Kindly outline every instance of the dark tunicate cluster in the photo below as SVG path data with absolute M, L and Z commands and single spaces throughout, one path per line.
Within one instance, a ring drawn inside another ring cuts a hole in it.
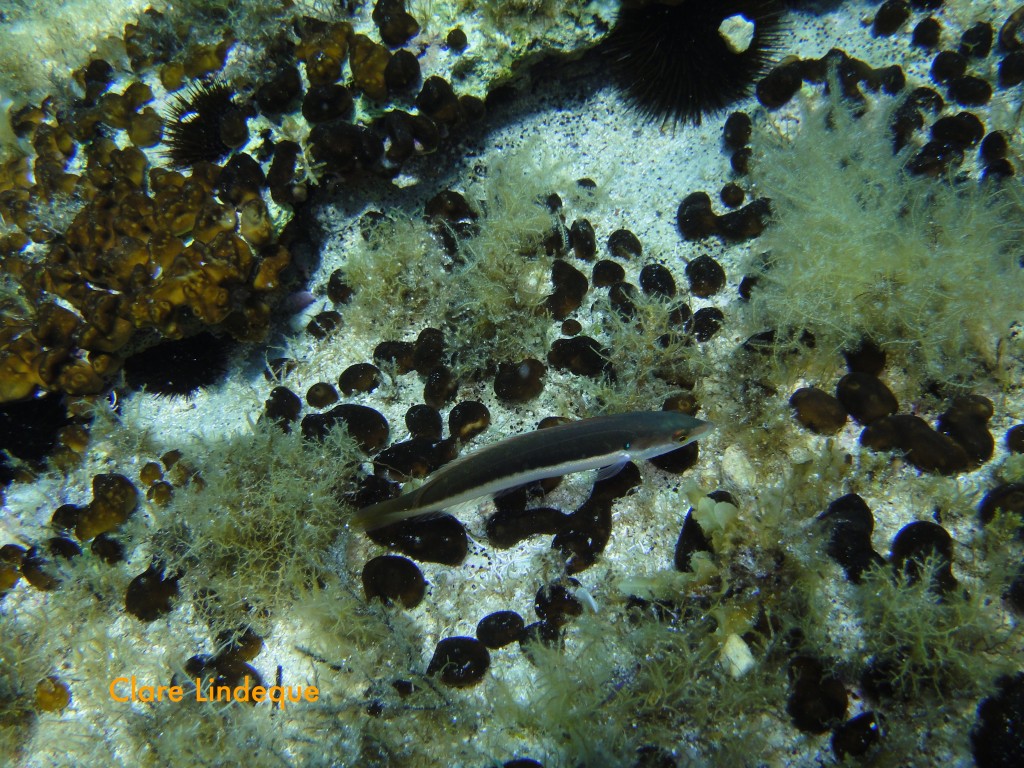
M 710 256 L 706 255 L 701 255 L 687 263 L 685 270 L 691 293 L 701 298 L 708 298 L 716 294 L 724 287 L 726 280 L 726 274 L 720 263 Z
M 827 673 L 824 664 L 819 659 L 808 656 L 796 656 L 789 664 L 790 691 L 786 705 L 786 710 L 795 726 L 800 730 L 809 733 L 824 733 L 837 724 L 846 715 L 848 703 L 848 695 L 845 687 L 840 679 Z
M 849 494 L 832 501 L 827 510 L 817 518 L 829 532 L 826 553 L 844 569 L 847 579 L 851 582 L 857 584 L 861 583 L 865 572 L 873 567 L 882 565 L 886 561 L 872 548 L 871 537 L 874 526 L 874 519 L 871 510 L 858 494 Z
M 788 103 L 799 90 L 803 82 L 821 85 L 827 82 L 830 70 L 835 67 L 843 97 L 853 102 L 864 103 L 865 97 L 859 88 L 862 83 L 870 90 L 875 91 L 880 89 L 889 94 L 896 94 L 905 87 L 905 74 L 898 65 L 875 69 L 865 62 L 851 57 L 840 49 L 832 49 L 819 59 L 788 59 L 774 68 L 757 84 L 756 93 L 759 102 L 770 110 L 778 109 Z
M 800 424 L 816 434 L 823 435 L 832 435 L 838 433 L 845 425 L 847 421 L 847 413 L 843 405 L 838 399 L 815 387 L 804 387 L 799 389 L 790 397 L 789 404 L 794 410 L 794 416 Z
M 299 419 L 302 408 L 302 401 L 296 394 L 286 387 L 278 386 L 271 390 L 264 406 L 264 411 L 267 417 L 286 431 L 290 431 L 290 425 Z
M 897 399 L 885 383 L 875 376 L 858 372 L 851 372 L 841 378 L 836 387 L 836 397 L 850 415 L 860 424 L 869 425 L 882 418 L 896 413 L 899 407 Z
M 699 241 L 715 235 L 727 242 L 741 242 L 758 237 L 764 230 L 771 218 L 771 207 L 768 198 L 757 198 L 741 208 L 719 215 L 714 213 L 710 197 L 706 192 L 700 191 L 692 193 L 683 199 L 677 210 L 677 226 L 684 239 L 690 241 Z
M 502 610 L 487 615 L 478 622 L 476 629 L 477 639 L 490 649 L 495 650 L 516 642 L 522 637 L 525 623 L 521 615 L 511 610 Z
M 900 451 L 906 460 L 921 471 L 949 475 L 961 472 L 968 468 L 969 459 L 964 448 L 951 438 L 932 429 L 930 425 L 918 416 L 898 414 L 881 418 L 873 422 L 861 432 L 860 444 L 875 451 Z
M 580 260 L 589 261 L 594 260 L 596 253 L 596 233 L 590 221 L 584 218 L 573 221 L 568 233 L 568 243 L 574 254 Z
M 595 483 L 590 496 L 580 507 L 568 516 L 563 525 L 552 541 L 552 547 L 561 552 L 566 561 L 566 572 L 570 574 L 577 573 L 591 566 L 607 545 L 610 538 L 612 521 L 611 510 L 613 502 L 627 493 L 640 482 L 640 473 L 634 463 L 630 462 L 614 476 Z
M 514 404 L 519 404 L 531 401 L 540 395 L 543 390 L 546 367 L 542 362 L 531 358 L 528 358 L 517 363 L 499 363 L 494 380 L 494 392 L 497 397 L 504 402 Z
M 308 440 L 323 440 L 331 429 L 338 425 L 344 425 L 348 433 L 365 453 L 372 454 L 384 447 L 389 437 L 389 426 L 384 416 L 374 409 L 356 404 L 343 403 L 323 413 L 308 414 L 301 419 L 301 433 Z
M 486 525 L 488 541 L 493 547 L 500 549 L 509 548 L 531 537 L 541 535 L 554 535 L 560 532 L 566 524 L 568 516 L 557 509 L 549 507 L 515 508 L 504 506 L 488 518 Z
M 600 260 L 594 266 L 592 273 L 592 280 L 595 287 L 609 287 L 625 280 L 625 269 L 619 264 L 610 260 Z
M 588 336 L 577 336 L 567 339 L 558 339 L 553 342 L 547 356 L 547 363 L 558 370 L 565 370 L 575 374 L 595 378 L 611 370 L 611 366 L 608 352 L 599 342 Z
M 383 381 L 383 375 L 378 367 L 370 363 L 356 363 L 347 367 L 340 375 L 338 383 L 341 391 L 346 397 L 358 393 L 367 394 L 377 389 Z
M 643 249 L 641 241 L 634 233 L 627 229 L 619 229 L 612 232 L 607 239 L 607 247 L 610 254 L 615 257 L 626 260 L 639 258 L 642 254 Z
M 163 564 L 155 563 L 145 571 L 134 578 L 128 585 L 125 596 L 125 610 L 142 621 L 151 622 L 170 612 L 179 593 L 178 582 L 181 576 L 180 572 L 169 576 L 165 575 Z
M 362 582 L 365 596 L 368 601 L 376 599 L 385 604 L 399 602 L 407 609 L 415 608 L 422 600 L 426 591 L 426 581 L 419 567 L 407 558 L 391 555 L 382 555 L 369 560 L 364 566 L 362 572 Z
M 872 33 L 876 36 L 888 36 L 893 34 L 910 18 L 910 10 L 907 0 L 886 0 L 879 7 L 872 24 Z
M 534 610 L 540 620 L 556 627 L 561 627 L 583 613 L 583 605 L 563 583 L 553 583 L 541 587 L 536 594 L 534 604 Z M 580 587 L 580 583 L 575 579 L 569 579 L 569 585 L 575 588 Z
M 342 315 L 338 312 L 334 310 L 325 310 L 316 314 L 309 322 L 306 327 L 306 331 L 315 338 L 321 340 L 325 339 L 342 326 L 343 320 Z
M 438 442 L 442 436 L 443 421 L 440 413 L 437 409 L 425 404 L 419 404 L 410 407 L 405 416 L 405 424 L 413 438 Z
M 695 340 L 702 343 L 709 341 L 721 328 L 724 322 L 724 313 L 717 307 L 703 307 L 695 312 L 685 323 L 685 330 L 692 335 Z
M 877 714 L 872 711 L 866 711 L 848 720 L 834 729 L 831 741 L 832 750 L 837 760 L 841 762 L 847 758 L 862 759 L 874 750 L 881 741 L 882 731 Z
M 462 442 L 466 442 L 473 439 L 481 434 L 490 426 L 491 420 L 489 411 L 484 404 L 478 401 L 463 401 L 453 407 L 449 414 L 449 432 L 452 437 Z
M 979 520 L 984 527 L 992 522 L 998 510 L 1020 516 L 1024 521 L 1024 482 L 1007 482 L 994 487 L 986 493 L 979 505 Z M 1024 540 L 1024 525 L 1018 532 L 1018 537 Z
M 462 523 L 450 515 L 443 514 L 426 519 L 420 518 L 412 518 L 372 530 L 367 533 L 370 539 L 381 545 L 393 548 L 413 559 L 423 562 L 432 562 L 452 566 L 461 564 L 468 553 L 468 535 Z
M 731 151 L 730 164 L 734 173 L 741 176 L 749 173 L 749 163 L 752 153 L 749 143 L 752 133 L 752 122 L 750 116 L 743 112 L 732 112 L 725 121 L 723 129 L 723 143 Z
M 490 655 L 486 646 L 479 639 L 468 637 L 448 637 L 439 641 L 426 670 L 427 676 L 437 676 L 441 683 L 450 687 L 463 688 L 475 685 L 482 680 L 490 665 Z
M 906 578 L 907 582 L 912 584 L 920 581 L 923 563 L 933 558 L 936 562 L 929 588 L 940 594 L 949 594 L 957 587 L 957 581 L 952 573 L 953 543 L 951 536 L 942 526 L 930 521 L 913 521 L 899 530 L 891 543 L 890 560 L 895 573 Z
M 933 17 L 927 17 L 919 22 L 914 28 L 912 35 L 912 42 L 914 45 L 927 50 L 933 50 L 938 47 L 941 39 L 941 24 Z
M 555 290 L 545 299 L 545 307 L 554 319 L 561 321 L 577 310 L 582 304 L 590 285 L 585 275 L 577 269 L 559 258 L 553 262 L 551 272 L 551 280 Z
M 963 395 L 955 398 L 948 409 L 939 416 L 937 427 L 939 432 L 949 436 L 965 450 L 969 459 L 972 464 L 981 464 L 992 458 L 996 441 L 988 430 L 987 424 L 995 412 L 993 404 L 988 398 L 978 395 Z
M 673 298 L 676 294 L 676 284 L 670 270 L 662 264 L 658 263 L 646 264 L 641 270 L 639 277 L 640 288 L 645 295 L 666 298 Z
M 995 692 L 981 701 L 977 710 L 977 720 L 970 733 L 972 755 L 978 768 L 1007 768 L 1024 763 L 1024 741 L 1020 738 L 1024 729 L 1024 672 L 1002 677 Z
M 317 382 L 309 387 L 306 394 L 306 402 L 311 407 L 320 409 L 334 404 L 340 399 L 337 391 L 334 386 L 326 382 Z

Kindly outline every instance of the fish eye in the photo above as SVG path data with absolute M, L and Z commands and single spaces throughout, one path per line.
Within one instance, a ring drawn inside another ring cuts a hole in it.
M 672 439 L 676 442 L 684 442 L 688 437 L 688 432 L 685 430 L 678 430 L 673 433 Z

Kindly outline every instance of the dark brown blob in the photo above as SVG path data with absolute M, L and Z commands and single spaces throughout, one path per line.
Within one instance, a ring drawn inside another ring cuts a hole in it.
M 80 515 L 86 511 L 87 507 L 73 504 L 63 504 L 56 509 L 51 517 L 50 525 L 55 529 L 68 531 L 74 528 Z
M 677 226 L 684 239 L 690 241 L 702 240 L 718 232 L 718 217 L 713 213 L 710 196 L 705 192 L 699 191 L 690 194 L 682 200 L 677 211 Z
M 180 574 L 165 578 L 163 565 L 155 564 L 131 581 L 126 589 L 125 610 L 142 621 L 151 622 L 173 610 L 173 600 L 179 596 L 178 581 Z
M 825 512 L 819 515 L 818 519 L 827 531 L 829 536 L 826 552 L 828 556 L 841 566 L 850 582 L 860 585 L 864 573 L 871 568 L 885 563 L 884 558 L 872 549 L 871 539 L 874 523 L 873 514 L 862 498 L 856 494 L 848 494 L 833 501 Z
M 583 329 L 581 323 L 574 319 L 571 318 L 567 319 L 561 324 L 560 329 L 563 336 L 575 336 L 581 333 Z
M 690 509 L 687 513 L 674 550 L 674 566 L 677 571 L 684 572 L 692 572 L 692 556 L 698 552 L 713 552 L 710 541 L 698 522 L 693 516 L 693 509 Z
M 804 387 L 796 391 L 791 397 L 789 401 L 794 410 L 794 416 L 799 423 L 816 434 L 823 435 L 832 435 L 840 431 L 846 424 L 847 414 L 839 400 L 819 389 L 814 387 Z
M 519 641 L 520 650 L 531 664 L 535 664 L 536 660 L 531 649 L 534 644 L 539 644 L 550 649 L 555 649 L 563 647 L 562 639 L 562 632 L 559 628 L 544 621 L 537 621 L 525 627 Z
M 1008 137 L 1005 131 L 998 130 L 987 134 L 981 142 L 979 150 L 979 155 L 984 164 L 988 165 L 998 160 L 1005 158 L 1009 150 L 1009 142 Z
M 388 440 L 389 432 L 388 424 L 384 416 L 374 409 L 360 405 L 343 403 L 324 413 L 318 414 L 309 414 L 301 420 L 301 429 L 304 437 L 311 440 L 324 440 L 332 427 L 344 424 L 348 435 L 354 439 L 364 453 L 373 454 L 385 446 Z
M 426 78 L 416 99 L 416 105 L 420 112 L 441 123 L 450 126 L 461 122 L 463 118 L 463 113 L 458 99 L 449 83 L 437 75 Z
M 941 25 L 934 17 L 927 17 L 918 23 L 915 27 L 912 36 L 912 43 L 917 46 L 928 50 L 932 50 L 938 47 L 941 37 Z
M 60 585 L 60 579 L 53 575 L 47 567 L 49 562 L 38 547 L 33 546 L 27 550 L 21 560 L 20 567 L 21 575 L 34 587 L 42 591 L 52 591 Z
M 314 125 L 310 132 L 308 140 L 313 161 L 322 164 L 325 172 L 343 176 L 374 169 L 382 156 L 384 149 L 382 139 L 366 126 L 357 125 L 344 121 L 335 120 Z
M 705 307 L 698 310 L 689 320 L 686 327 L 696 340 L 701 343 L 709 341 L 720 329 L 724 321 L 724 315 L 718 307 Z
M 990 23 L 979 21 L 964 31 L 961 37 L 958 52 L 967 58 L 985 58 L 991 52 L 994 36 L 994 32 Z
M 316 314 L 306 327 L 306 331 L 312 336 L 317 339 L 325 339 L 342 325 L 342 317 L 339 312 L 332 310 L 326 310 Z
M 302 409 L 302 402 L 298 396 L 285 386 L 278 386 L 271 390 L 268 398 L 265 402 L 265 412 L 268 418 L 286 430 L 290 429 L 289 425 L 298 419 Z
M 622 319 L 630 319 L 636 317 L 636 306 L 634 300 L 637 293 L 636 287 L 627 282 L 618 282 L 609 287 L 609 302 L 611 306 Z
M 437 365 L 427 375 L 423 393 L 423 399 L 430 406 L 439 409 L 455 399 L 458 389 L 458 382 L 451 369 L 443 365 Z
M 639 277 L 640 288 L 645 295 L 671 298 L 676 295 L 676 286 L 675 281 L 671 273 L 664 265 L 655 263 L 644 266 L 641 271 Z
M 294 65 L 286 65 L 274 74 L 271 79 L 257 88 L 254 96 L 254 100 L 261 113 L 268 116 L 274 116 L 290 111 L 302 93 L 302 82 L 300 73 Z
M 957 582 L 951 571 L 953 552 L 953 543 L 949 533 L 938 524 L 928 521 L 915 521 L 905 526 L 897 533 L 892 542 L 890 558 L 895 572 L 904 575 L 910 584 L 920 581 L 922 566 L 928 558 L 937 558 L 939 562 L 937 570 L 933 574 L 931 589 L 942 594 L 947 594 L 957 587 Z
M 844 350 L 843 354 L 849 371 L 877 376 L 884 370 L 886 363 L 886 353 L 871 340 L 864 337 L 856 349 L 850 350 Z
M 780 64 L 769 71 L 767 75 L 758 82 L 755 88 L 755 93 L 759 102 L 766 108 L 770 110 L 778 109 L 788 103 L 801 88 L 803 78 L 801 70 L 803 62 L 796 61 Z
M 476 401 L 464 401 L 454 406 L 449 414 L 449 434 L 461 441 L 466 442 L 480 435 L 489 427 L 491 420 L 489 411 L 483 403 Z
M 565 525 L 568 517 L 559 510 L 549 507 L 526 509 L 501 509 L 489 517 L 486 524 L 487 537 L 491 546 L 500 549 L 507 549 L 531 537 L 539 535 L 553 535 L 559 533 Z
M 431 370 L 442 362 L 445 349 L 444 334 L 440 329 L 428 327 L 422 330 L 418 336 L 413 348 L 412 361 L 413 369 L 423 375 L 427 375 Z
M 625 271 L 621 265 L 615 262 L 608 260 L 600 260 L 594 266 L 592 273 L 592 282 L 595 287 L 607 287 L 625 280 Z
M 725 285 L 726 277 L 725 271 L 719 263 L 711 257 L 706 255 L 701 255 L 689 262 L 685 269 L 685 274 L 689 283 L 691 293 L 702 298 L 707 298 L 717 293 Z
M 415 347 L 412 342 L 398 341 L 383 341 L 376 346 L 373 353 L 373 359 L 376 365 L 393 367 L 398 375 L 404 375 L 414 370 L 415 363 L 414 358 Z
M 552 548 L 560 551 L 566 562 L 566 574 L 575 574 L 593 565 L 610 540 L 612 523 L 611 510 L 614 500 L 623 496 L 642 481 L 635 463 L 630 462 L 615 475 L 595 483 L 591 495 L 577 510 L 567 517 L 562 528 L 555 536 L 552 542 Z
M 885 0 L 876 13 L 872 26 L 872 32 L 874 36 L 888 36 L 893 34 L 906 22 L 910 15 L 909 4 L 904 0 Z
M 577 258 L 588 261 L 593 260 L 596 254 L 596 233 L 591 223 L 586 218 L 573 221 L 568 234 L 569 244 Z
M 378 454 L 374 460 L 374 470 L 376 474 L 385 475 L 391 479 L 406 482 L 413 478 L 424 478 L 439 466 L 435 454 L 434 441 L 416 438 L 407 441 L 395 443 Z
M 791 686 L 786 708 L 795 726 L 802 731 L 810 733 L 824 733 L 846 715 L 848 698 L 846 689 L 839 679 L 826 673 L 823 664 L 817 659 L 807 656 L 799 656 L 790 661 L 789 674 Z
M 362 583 L 367 602 L 377 599 L 386 605 L 396 602 L 400 603 L 407 609 L 415 608 L 423 599 L 426 589 L 426 581 L 419 567 L 408 558 L 392 555 L 382 555 L 369 560 L 364 566 L 362 572 Z
M 331 383 L 323 382 L 319 382 L 312 385 L 308 390 L 306 396 L 306 401 L 308 405 L 314 408 L 324 408 L 339 401 L 339 396 L 337 391 Z
M 110 565 L 113 565 L 126 559 L 126 552 L 124 544 L 105 533 L 99 535 L 92 540 L 90 547 L 91 552 L 104 562 Z
M 558 627 L 564 626 L 572 619 L 581 615 L 583 611 L 583 604 L 561 583 L 553 583 L 540 588 L 535 596 L 534 609 L 536 614 L 540 619 Z M 581 585 L 575 579 L 571 579 L 570 583 L 577 587 Z
M 997 691 L 980 702 L 977 709 L 977 720 L 970 732 L 971 750 L 976 768 L 1007 768 L 1024 763 L 1024 741 L 1020 738 L 1024 730 L 1024 672 L 1019 672 L 1014 675 L 1004 675 L 997 680 Z M 1024 8 L 1014 14 L 1024 15 Z
M 974 114 L 967 112 L 961 112 L 957 114 L 940 118 L 933 123 L 930 129 L 931 140 L 951 145 L 962 150 L 976 146 L 982 140 L 985 130 L 984 124 Z
M 405 0 L 376 0 L 371 17 L 378 28 L 383 42 L 392 47 L 398 47 L 404 45 L 419 32 L 419 24 L 413 16 L 406 11 Z
M 945 84 L 965 74 L 967 65 L 966 57 L 954 51 L 940 51 L 933 59 L 930 71 L 931 77 L 936 83 Z
M 356 363 L 346 368 L 339 377 L 339 387 L 344 395 L 350 396 L 356 393 L 367 393 L 372 392 L 379 387 L 383 380 L 383 375 L 378 367 L 369 363 Z
M 896 413 L 899 407 L 896 398 L 886 385 L 878 378 L 865 373 L 853 372 L 841 378 L 836 387 L 836 396 L 853 418 L 862 425 L 868 425 L 879 419 Z
M 609 236 L 607 242 L 607 246 L 610 253 L 614 256 L 621 259 L 628 260 L 634 258 L 639 258 L 642 254 L 642 245 L 638 237 L 628 229 L 619 229 L 612 232 Z
M 744 176 L 750 173 L 750 161 L 752 157 L 752 150 L 748 146 L 735 151 L 730 158 L 730 166 L 734 174 L 738 176 Z
M 719 194 L 720 199 L 728 208 L 736 208 L 742 205 L 745 198 L 744 189 L 737 184 L 730 182 L 722 187 Z
M 728 242 L 741 242 L 758 237 L 763 232 L 771 217 L 770 202 L 765 198 L 760 198 L 752 201 L 738 210 L 732 211 L 718 217 L 718 232 L 722 238 Z
M 749 143 L 752 133 L 752 120 L 746 113 L 737 111 L 730 114 L 725 121 L 723 129 L 723 141 L 726 147 L 733 150 L 740 149 Z
M 987 492 L 979 505 L 979 520 L 983 526 L 988 525 L 994 518 L 998 510 L 1018 515 L 1024 520 L 1024 482 L 1010 482 L 998 486 Z M 1024 539 L 1024 525 L 1018 532 L 1018 538 Z
M 443 422 L 440 412 L 433 407 L 423 404 L 413 405 L 406 413 L 405 418 L 406 426 L 412 436 L 422 440 L 437 441 L 441 439 Z
M 991 100 L 992 94 L 992 87 L 988 81 L 983 78 L 971 75 L 967 75 L 950 80 L 948 84 L 948 94 L 950 99 L 963 106 L 983 106 Z
M 296 167 L 301 148 L 297 142 L 286 140 L 274 144 L 274 157 L 267 175 L 267 182 L 271 192 L 272 199 L 280 205 L 292 206 L 305 201 L 307 193 L 303 185 L 296 182 Z
M 551 279 L 555 290 L 545 299 L 545 307 L 555 320 L 563 320 L 580 307 L 586 295 L 589 285 L 585 275 L 567 262 L 557 258 L 552 264 Z
M 459 54 L 464 51 L 468 44 L 468 39 L 466 34 L 460 27 L 456 27 L 448 32 L 446 39 L 446 45 L 449 50 Z
M 467 200 L 461 193 L 451 190 L 442 190 L 429 200 L 425 207 L 425 214 L 428 218 L 441 220 L 451 223 L 474 220 L 478 219 L 478 214 L 470 207 Z
M 558 370 L 567 370 L 575 374 L 590 377 L 597 377 L 609 369 L 608 352 L 593 338 L 586 336 L 578 336 L 566 339 L 558 339 L 553 342 L 547 358 L 548 364 Z
M 1020 454 L 1024 453 L 1024 424 L 1017 424 L 1010 428 L 1006 433 L 1004 440 L 1006 447 L 1011 453 Z
M 354 108 L 354 103 L 350 92 L 345 86 L 335 83 L 312 86 L 303 98 L 302 107 L 302 113 L 305 119 L 311 124 L 320 123 L 336 120 L 346 120 L 351 119 Z
M 1018 50 L 1010 53 L 999 61 L 997 81 L 1000 88 L 1010 88 L 1024 82 L 1024 51 Z
M 410 50 L 403 49 L 395 52 L 385 67 L 384 76 L 389 93 L 401 93 L 415 90 L 421 83 L 421 71 L 419 62 L 414 54 Z
M 891 415 L 874 421 L 861 432 L 860 443 L 866 447 L 878 451 L 898 450 L 905 454 L 905 459 L 921 471 L 949 475 L 964 471 L 969 465 L 969 459 L 963 448 L 952 439 L 934 430 L 922 418 L 912 415 Z
M 865 711 L 835 728 L 832 735 L 831 744 L 836 760 L 843 763 L 847 757 L 861 759 L 875 748 L 881 740 L 882 732 L 877 715 L 872 711 Z
M 111 531 L 123 524 L 138 505 L 139 492 L 129 479 L 117 473 L 97 474 L 92 481 L 93 497 L 87 508 L 78 515 L 75 526 L 75 536 L 83 541 L 87 541 L 102 533 Z
M 453 566 L 461 564 L 468 553 L 468 538 L 465 527 L 455 518 L 447 514 L 424 518 L 412 518 L 370 531 L 366 534 L 376 543 L 396 549 L 409 557 L 422 562 L 432 562 Z
M 504 610 L 489 614 L 479 621 L 476 628 L 476 635 L 479 641 L 483 643 L 488 649 L 498 649 L 520 640 L 523 634 L 525 623 L 523 619 L 517 612 L 510 610 Z
M 450 637 L 439 640 L 426 672 L 427 676 L 439 675 L 440 682 L 450 687 L 465 688 L 479 683 L 488 670 L 490 662 L 490 655 L 485 645 L 479 640 L 469 637 Z
M 964 395 L 954 399 L 949 409 L 938 418 L 938 430 L 952 438 L 963 447 L 972 463 L 984 463 L 992 457 L 995 445 L 994 439 L 986 426 L 994 411 L 993 404 L 989 399 L 979 395 Z
M 674 474 L 680 474 L 693 467 L 699 459 L 699 450 L 697 442 L 690 444 L 649 459 L 650 463 L 663 471 Z
M 546 367 L 540 360 L 528 358 L 518 363 L 500 363 L 494 381 L 494 392 L 499 399 L 507 403 L 525 403 L 539 396 L 543 390 Z

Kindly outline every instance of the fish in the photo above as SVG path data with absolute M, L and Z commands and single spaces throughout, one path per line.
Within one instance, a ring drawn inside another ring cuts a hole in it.
M 430 475 L 425 482 L 414 490 L 358 510 L 351 521 L 356 529 L 371 530 L 412 518 L 435 514 L 484 496 L 497 495 L 539 480 L 599 468 L 598 480 L 611 477 L 629 461 L 641 461 L 656 457 L 694 442 L 713 428 L 712 423 L 675 411 L 637 411 L 589 418 L 511 436 L 483 447 L 444 466 Z

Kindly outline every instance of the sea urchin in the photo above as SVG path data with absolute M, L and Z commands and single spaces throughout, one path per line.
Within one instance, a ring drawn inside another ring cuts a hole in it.
M 651 118 L 699 124 L 704 114 L 718 111 L 748 93 L 755 79 L 765 72 L 780 39 L 781 2 L 776 0 L 624 0 L 615 25 L 603 46 L 614 80 L 640 112 Z

